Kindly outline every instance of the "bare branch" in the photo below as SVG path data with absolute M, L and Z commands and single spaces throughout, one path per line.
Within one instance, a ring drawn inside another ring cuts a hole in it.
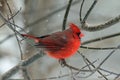
M 18 45 L 20 53 L 21 60 L 23 60 L 23 54 L 21 46 L 16 32 L 18 31 L 16 31 L 16 27 L 17 26 L 13 25 L 15 36 L 18 43 Z M 25 80 L 31 80 L 28 74 L 26 67 L 22 67 L 21 65 L 22 68 L 21 69 L 23 73 L 23 76 Z M 9 10 L 10 14 L 12 18 L 12 23 L 15 24 L 14 17 L 12 17 L 13 15 L 12 11 L 7 1 L 8 0 L 5 0 L 6 3 Z M 10 23 L 11 27 L 13 26 L 11 25 Z
M 95 6 L 98 0 L 94 0 L 93 4 L 91 6 L 85 15 L 85 16 L 82 21 L 81 24 L 82 24 L 81 28 L 83 29 L 84 28 L 83 24 L 84 26 L 85 22 L 87 19 L 89 15 Z
M 85 58 L 87 62 L 88 61 L 90 63 L 93 68 L 95 68 L 98 73 L 107 80 L 108 80 L 106 76 L 104 75 L 97 69 L 96 68 L 87 58 Z M 85 57 L 83 54 L 78 51 L 81 56 Z M 91 75 L 96 71 L 94 71 L 89 75 Z
M 90 70 L 83 70 L 72 66 L 66 63 L 65 59 L 60 59 L 59 61 L 62 67 L 69 67 L 67 68 L 72 69 L 78 71 L 90 72 Z
M 8 20 L 10 20 L 14 17 L 20 12 L 21 8 L 20 7 L 20 11 L 19 9 L 15 14 L 11 16 Z M 0 28 L 4 26 L 6 23 L 4 22 L 1 26 L 0 24 Z
M 69 2 L 64 16 L 63 23 L 62 30 L 65 30 L 66 26 L 67 19 L 70 9 L 71 5 L 73 0 L 69 0 Z
M 107 50 L 116 49 L 120 49 L 120 48 L 114 47 L 110 47 L 102 48 L 104 47 L 99 48 L 93 47 L 84 46 L 80 46 L 80 48 L 88 49 L 97 50 Z
M 97 2 L 97 0 L 94 0 L 93 4 L 91 6 L 87 12 L 82 22 L 81 21 L 82 26 L 81 27 L 83 30 L 90 31 L 90 32 L 102 30 L 106 28 L 110 27 L 115 24 L 119 22 L 120 20 L 120 15 L 119 15 L 116 17 L 102 24 L 97 25 L 93 26 L 91 26 L 87 25 L 87 22 L 86 21 L 90 13 L 95 6 Z M 83 5 L 84 1 L 83 2 L 81 5 L 80 12 L 80 22 L 81 20 L 81 13 L 82 9 L 81 9 Z
M 115 49 L 111 51 L 103 61 L 99 64 L 97 68 L 100 68 L 105 61 L 109 59 L 108 58 L 117 50 Z M 120 45 L 116 46 L 119 48 L 120 48 Z
M 6 20 L 2 14 L 1 10 L 0 12 L 0 15 L 1 19 L 5 22 L 10 29 L 14 31 L 20 36 L 22 37 L 20 33 L 14 29 L 8 20 Z M 12 18 L 11 17 L 11 19 L 12 19 Z
M 28 74 L 27 68 L 22 66 L 21 65 L 21 69 L 23 73 L 24 80 L 32 80 Z
M 117 33 L 109 35 L 103 37 L 90 40 L 83 42 L 82 45 L 83 45 L 95 42 L 100 41 L 111 38 L 115 37 L 120 35 L 120 32 Z
M 41 57 L 42 57 L 41 53 L 43 52 L 41 51 L 42 52 L 38 53 L 27 59 L 21 62 L 19 62 L 21 63 L 17 65 L 8 71 L 2 76 L 2 80 L 6 80 L 7 79 L 16 73 L 20 68 L 20 66 L 26 67 L 27 66 L 35 61 Z
M 89 26 L 85 23 L 82 27 L 82 29 L 88 31 L 93 31 L 91 32 L 96 31 L 102 30 L 108 28 L 112 26 L 120 21 L 120 15 L 118 15 L 118 16 L 102 24 L 97 25 L 93 26 Z
M 79 14 L 80 18 L 80 22 L 82 22 L 82 13 L 83 5 L 85 0 L 82 0 L 82 2 L 80 6 L 80 13 Z

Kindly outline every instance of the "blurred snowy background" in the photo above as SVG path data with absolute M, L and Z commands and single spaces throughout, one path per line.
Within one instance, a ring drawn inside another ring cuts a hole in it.
M 68 4 L 69 0 L 7 0 L 11 8 L 14 13 L 18 11 L 21 7 L 21 10 L 15 18 L 15 24 L 19 25 L 22 28 L 26 28 L 25 31 L 37 36 L 48 34 L 62 29 L 62 23 L 66 8 L 65 6 Z M 15 36 L 10 38 L 7 38 L 5 41 L 4 39 L 14 33 L 6 26 L 4 26 L 0 28 L 0 76 L 1 76 L 6 72 L 16 65 L 20 62 L 20 54 L 18 45 Z M 55 77 L 66 74 L 71 74 L 71 70 L 65 67 L 65 68 L 61 67 L 57 60 L 51 58 L 45 55 L 38 60 L 27 66 L 27 68 L 29 75 L 32 79 L 43 79 L 51 77 Z M 98 0 L 98 2 L 88 18 L 87 22 L 88 21 L 89 25 L 94 25 L 98 24 L 103 23 L 115 17 L 120 14 L 120 0 Z M 89 32 L 82 30 L 86 37 L 82 38 L 82 42 L 96 38 L 120 32 L 120 26 L 119 28 L 120 23 L 118 23 L 108 28 L 100 31 L 94 32 Z M 100 64 L 100 62 L 113 50 L 96 50 L 82 49 L 81 47 L 80 52 L 82 53 L 91 61 L 98 60 L 95 64 L 96 66 Z M 106 70 L 114 72 L 120 74 L 120 51 L 116 49 L 116 51 L 101 67 Z M 80 25 L 79 18 L 79 11 L 80 5 L 82 0 L 73 0 L 73 4 L 74 3 L 71 7 L 67 23 L 72 22 L 78 25 Z M 111 38 L 101 41 L 99 41 L 85 46 L 100 47 L 115 47 L 119 45 L 120 40 L 120 36 L 119 36 Z M 66 60 L 69 64 L 79 68 L 82 68 L 85 64 L 82 57 L 78 54 L 77 54 L 72 57 Z M 22 45 L 23 50 L 24 54 L 24 59 L 26 59 L 39 51 L 30 45 L 24 42 Z M 83 78 L 73 77 L 77 80 L 105 80 L 96 71 L 93 75 L 87 78 Z M 91 5 L 94 0 L 86 0 L 83 9 L 82 16 L 84 16 L 86 12 Z M 3 13 L 9 13 L 9 11 L 6 6 L 4 2 L 4 0 L 0 0 L 0 8 Z M 69 75 L 69 76 L 59 78 L 55 78 L 55 80 L 70 80 L 74 79 L 70 77 L 73 75 Z M 17 74 L 12 77 L 12 78 L 16 79 L 20 79 L 24 77 L 22 77 L 22 72 L 18 72 Z M 112 80 L 116 76 L 111 74 L 105 73 L 103 71 L 103 74 L 108 75 L 107 78 Z M 85 76 L 86 74 L 81 72 L 81 76 Z M 0 24 L 4 23 L 0 19 Z

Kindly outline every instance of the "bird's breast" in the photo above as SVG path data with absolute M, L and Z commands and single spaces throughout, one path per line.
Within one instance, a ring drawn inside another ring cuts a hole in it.
M 74 40 L 67 42 L 67 44 L 66 44 L 62 47 L 61 47 L 57 50 L 51 51 L 53 50 L 50 51 L 45 52 L 50 56 L 57 59 L 63 59 L 68 58 L 76 53 L 78 49 L 80 46 L 80 40 Z
M 63 35 L 63 34 L 59 36 L 52 36 L 52 41 L 55 47 L 51 48 L 46 48 L 45 52 L 50 56 L 57 59 L 61 59 L 68 58 L 76 53 L 78 49 L 80 46 L 80 40 L 77 36 L 70 33 L 64 33 L 67 35 Z

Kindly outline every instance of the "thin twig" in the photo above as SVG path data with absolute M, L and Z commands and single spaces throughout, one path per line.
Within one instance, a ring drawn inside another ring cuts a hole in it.
M 70 9 L 71 5 L 73 0 L 69 0 L 69 2 L 64 16 L 63 23 L 62 30 L 65 30 L 66 26 L 67 19 Z
M 80 48 L 88 49 L 97 50 L 107 50 L 116 49 L 120 49 L 120 48 L 115 47 L 111 47 L 101 48 L 92 47 L 84 46 L 80 46 Z
M 95 31 L 102 30 L 106 28 L 110 27 L 115 24 L 119 22 L 120 20 L 120 15 L 119 15 L 116 17 L 102 24 L 97 25 L 93 26 L 90 26 L 86 24 L 86 20 L 89 15 L 91 11 L 94 7 L 97 2 L 97 0 L 94 0 L 93 4 L 92 5 L 86 14 L 82 22 L 82 26 L 81 27 L 82 29 L 88 31 L 93 31 L 91 32 Z
M 97 66 L 99 67 L 95 67 L 92 63 L 91 65 L 95 68 L 95 70 L 92 74 L 96 71 L 98 71 L 98 70 L 107 59 L 117 50 L 113 50 L 113 51 L 109 53 L 109 55 Z M 90 63 L 91 63 L 87 58 L 85 59 Z M 102 74 L 102 75 L 104 78 L 106 77 Z M 117 47 L 120 48 L 120 45 Z M 83 54 L 80 55 L 85 56 Z M 91 75 L 90 73 L 89 77 Z M 100 72 L 100 74 L 101 74 L 101 73 Z
M 100 68 L 105 61 L 109 59 L 108 58 L 117 50 L 115 49 L 111 51 L 104 60 L 100 63 L 96 69 Z M 120 48 L 120 45 L 116 46 L 119 48 Z
M 15 14 L 11 16 L 8 20 L 10 20 L 18 14 L 21 10 L 21 7 Z M 1 26 L 0 24 L 0 28 L 4 26 L 6 23 L 4 22 Z
M 116 75 L 120 75 L 119 74 L 111 71 L 106 70 L 102 68 L 99 68 L 99 70 L 106 72 L 110 74 Z
M 89 15 L 95 6 L 98 0 L 94 0 L 93 4 L 91 6 L 85 15 L 85 16 L 82 21 L 82 25 L 81 28 L 85 27 L 83 26 Z
M 14 29 L 8 20 L 6 20 L 2 14 L 2 12 L 0 10 L 0 15 L 1 19 L 5 22 L 10 29 L 16 32 L 19 36 L 23 37 L 19 32 Z
M 13 24 L 14 28 L 15 36 L 17 40 L 19 49 L 21 56 L 21 61 L 23 59 L 22 55 L 23 55 L 22 49 L 20 45 L 19 40 L 17 36 L 15 24 L 14 26 Z M 6 3 L 9 10 L 10 14 L 12 18 L 11 19 L 14 25 L 15 23 L 12 11 L 7 1 L 8 0 L 5 0 Z M 11 26 L 12 28 L 12 25 Z
M 82 43 L 82 45 L 83 45 L 95 42 L 100 41 L 111 38 L 118 36 L 120 36 L 120 32 L 117 33 L 109 35 L 99 38 L 89 40 Z
M 15 36 L 17 40 L 20 53 L 21 60 L 23 60 L 23 54 L 21 46 L 16 32 L 16 27 L 17 26 L 13 25 L 14 28 L 14 30 Z M 25 80 L 31 80 L 28 74 L 26 67 L 22 68 L 21 69 L 23 73 L 23 76 Z M 8 0 L 5 0 L 6 3 L 8 7 L 9 11 L 11 15 L 12 18 L 13 15 L 12 10 L 11 9 L 7 1 Z M 13 24 L 16 24 L 15 23 L 14 18 L 13 16 L 12 20 Z M 11 26 L 12 26 L 12 25 L 11 24 Z M 22 66 L 21 65 L 21 67 L 22 67 Z
M 82 22 L 82 13 L 83 5 L 85 0 L 82 0 L 82 2 L 80 6 L 80 13 L 79 14 L 80 18 L 80 22 Z
M 97 72 L 107 80 L 108 80 L 106 76 L 104 75 L 97 69 L 96 68 L 89 60 L 89 59 L 86 58 L 86 62 L 87 60 L 91 65 L 92 67 L 96 69 Z M 78 51 L 81 56 L 85 57 L 83 54 Z M 94 71 L 89 75 L 91 75 L 96 71 Z
M 78 71 L 90 72 L 90 70 L 83 70 L 72 66 L 66 63 L 65 59 L 60 59 L 59 61 L 62 67 L 66 67 L 73 70 Z
M 96 71 L 98 71 L 98 70 L 107 59 L 117 50 L 112 50 L 114 51 L 110 52 L 108 56 L 96 67 L 95 68 L 93 64 L 93 66 L 95 69 L 95 70 L 92 74 Z M 87 58 L 86 60 L 89 62 L 90 62 Z M 117 47 L 120 48 L 120 45 Z M 106 77 L 104 75 L 101 76 Z
M 83 69 L 91 65 L 91 64 L 88 63 L 88 64 L 82 67 L 81 69 Z M 82 71 L 78 71 L 75 75 L 80 75 L 78 74 Z M 98 61 L 96 60 L 91 63 L 93 64 Z M 91 69 L 91 71 L 92 71 L 92 70 Z
M 86 64 L 86 66 L 87 64 L 90 71 L 91 70 L 92 72 L 92 68 L 89 66 L 92 64 L 88 65 L 89 63 L 86 61 L 86 57 L 84 56 L 82 56 L 83 59 Z M 78 52 L 79 54 L 79 51 Z
M 112 26 L 120 21 L 120 15 L 118 15 L 118 16 L 104 23 L 98 25 L 92 26 L 90 26 L 86 25 L 86 22 L 85 24 L 82 28 L 84 30 L 94 32 L 92 31 L 97 31 L 102 30 L 108 28 Z

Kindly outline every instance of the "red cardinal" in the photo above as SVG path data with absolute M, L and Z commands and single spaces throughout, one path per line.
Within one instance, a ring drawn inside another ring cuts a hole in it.
M 24 37 L 27 37 L 33 39 L 35 42 L 37 47 L 42 48 L 43 48 L 45 53 L 54 58 L 59 59 L 63 59 L 68 58 L 76 53 L 79 47 L 80 47 L 81 41 L 80 42 L 81 38 L 82 36 L 83 38 L 83 35 L 77 25 L 76 25 L 72 23 L 70 23 L 70 28 L 67 29 L 63 31 L 52 33 L 51 35 L 47 35 L 40 37 L 36 37 L 31 35 L 25 34 L 20 34 Z

